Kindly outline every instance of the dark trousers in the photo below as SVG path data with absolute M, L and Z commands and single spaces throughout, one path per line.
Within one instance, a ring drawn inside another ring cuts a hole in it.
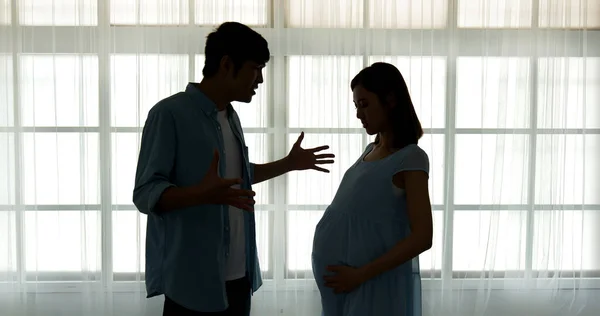
M 250 284 L 247 277 L 226 282 L 226 290 L 229 307 L 225 311 L 219 312 L 199 312 L 187 309 L 179 305 L 167 297 L 165 295 L 165 300 L 163 312 L 163 316 L 249 316 L 250 312 L 251 294 Z

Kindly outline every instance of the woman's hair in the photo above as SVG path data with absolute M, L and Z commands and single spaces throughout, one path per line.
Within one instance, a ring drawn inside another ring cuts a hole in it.
M 403 77 L 399 70 L 394 66 L 390 64 L 381 62 L 377 62 L 359 72 L 352 80 L 350 85 L 352 90 L 357 86 L 361 86 L 366 90 L 376 95 L 383 106 L 391 102 L 395 102 L 396 106 L 392 108 L 389 116 L 394 135 L 394 148 L 402 148 L 410 144 L 417 144 L 423 133 L 421 125 L 415 111 L 407 86 Z M 379 143 L 379 135 L 376 136 L 375 143 Z

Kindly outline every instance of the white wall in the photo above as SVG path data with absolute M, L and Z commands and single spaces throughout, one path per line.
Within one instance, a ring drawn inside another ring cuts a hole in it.
M 497 316 L 600 316 L 600 290 L 559 291 L 541 291 L 536 294 L 525 294 L 515 291 L 495 291 L 489 295 L 489 300 L 485 303 L 484 299 L 488 296 L 487 292 L 468 291 L 456 292 L 452 294 L 445 293 L 442 298 L 441 292 L 429 291 L 424 292 L 425 316 L 465 316 L 474 315 Z M 161 316 L 163 297 L 148 299 L 144 298 L 143 293 L 114 293 L 110 295 L 84 295 L 77 293 L 50 293 L 13 296 L 2 292 L 0 296 L 0 316 L 99 316 L 116 315 L 139 316 Z M 312 291 L 289 291 L 276 293 L 264 291 L 258 291 L 253 298 L 253 316 L 265 315 L 286 316 L 320 316 L 318 292 Z M 485 305 L 487 307 L 483 313 L 474 308 Z M 451 303 L 443 309 L 440 304 L 442 301 Z M 554 303 L 549 305 L 550 299 L 554 299 Z

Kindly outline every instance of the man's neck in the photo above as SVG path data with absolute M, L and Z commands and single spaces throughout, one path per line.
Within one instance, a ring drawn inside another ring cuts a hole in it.
M 225 109 L 230 102 L 229 98 L 227 97 L 227 93 L 222 89 L 222 85 L 218 83 L 216 79 L 208 79 L 204 78 L 201 82 L 197 84 L 198 89 L 208 97 L 216 105 L 218 110 L 221 111 Z

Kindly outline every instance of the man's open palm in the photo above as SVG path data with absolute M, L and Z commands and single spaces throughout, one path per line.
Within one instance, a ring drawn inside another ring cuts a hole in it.
M 218 173 L 219 154 L 217 150 L 215 150 L 213 159 L 209 168 L 201 183 L 198 186 L 202 196 L 206 196 L 206 204 L 217 204 L 230 205 L 244 210 L 251 211 L 253 210 L 255 191 L 232 188 L 232 186 L 241 184 L 243 179 L 225 179 L 220 177 Z
M 335 155 L 330 153 L 328 154 L 317 154 L 317 153 L 330 148 L 327 146 L 321 146 L 304 150 L 301 146 L 301 143 L 304 137 L 304 132 L 302 132 L 293 146 L 287 158 L 290 164 L 292 170 L 302 170 L 313 169 L 319 171 L 328 173 L 330 171 L 319 166 L 323 164 L 333 164 Z

